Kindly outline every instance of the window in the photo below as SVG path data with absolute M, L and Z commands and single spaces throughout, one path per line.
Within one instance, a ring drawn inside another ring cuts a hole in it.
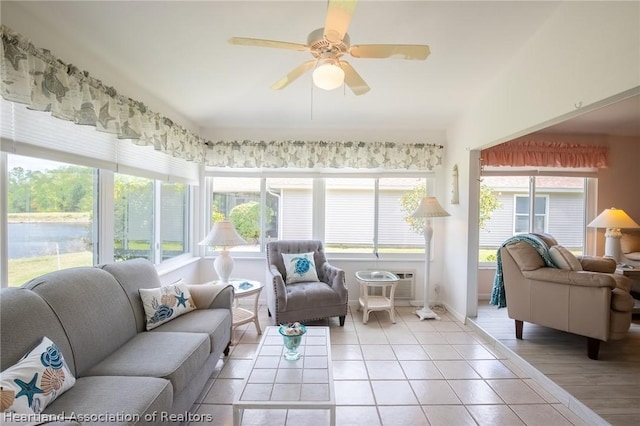
M 421 198 L 427 193 L 426 186 L 427 180 L 423 178 L 379 178 L 378 235 L 378 249 L 379 253 L 408 252 L 424 253 L 424 235 L 420 225 L 413 226 L 407 218 L 417 207 Z M 432 194 L 434 188 L 430 187 L 428 192 Z M 433 180 L 429 180 L 430 185 L 433 186 Z
M 424 253 L 424 241 L 422 228 L 408 219 L 426 192 L 426 186 L 429 182 L 429 193 L 433 192 L 434 179 L 421 177 L 363 177 L 355 175 L 335 177 L 242 177 L 214 176 L 208 178 L 212 188 L 211 205 L 211 222 L 227 219 L 234 223 L 239 233 L 250 244 L 233 248 L 235 252 L 262 251 L 266 242 L 276 239 L 323 239 L 327 252 L 344 254 L 401 253 Z
M 91 168 L 15 155 L 8 155 L 8 190 L 7 194 L 8 230 L 8 286 L 19 286 L 31 279 L 45 273 L 65 268 L 80 266 L 90 266 L 94 264 L 95 217 L 97 170 Z
M 0 193 L 6 193 L 10 205 L 0 202 L 0 216 L 8 218 L 7 235 L 2 234 L 2 264 L 0 278 L 2 286 L 19 286 L 35 276 L 62 268 L 91 265 L 134 257 L 148 258 L 155 263 L 190 252 L 191 184 L 198 182 L 200 168 L 197 163 L 173 157 L 151 147 L 132 144 L 130 140 L 120 140 L 113 135 L 53 117 L 50 113 L 30 110 L 26 106 L 0 99 L 1 121 L 7 126 L 0 126 Z
M 149 179 L 126 175 L 116 174 L 114 181 L 114 260 L 125 260 L 135 258 L 143 258 L 153 261 L 153 201 L 154 197 L 153 190 L 153 181 Z
M 481 188 L 479 256 L 479 262 L 494 262 L 496 258 L 496 251 L 505 240 L 518 233 L 537 232 L 549 233 L 561 244 L 576 254 L 582 254 L 584 250 L 587 183 L 590 178 L 561 176 L 504 176 L 492 175 L 483 177 Z M 535 199 L 533 228 L 530 228 L 529 214 L 531 210 L 532 193 Z
M 270 221 L 270 226 L 266 231 L 268 239 L 313 239 L 313 179 L 309 178 L 296 178 L 289 177 L 285 178 L 266 178 L 266 194 L 275 197 L 276 203 L 272 205 L 275 207 L 275 220 Z
M 530 232 L 530 216 L 529 212 L 530 208 L 530 196 L 515 195 L 514 228 L 514 234 Z M 547 209 L 547 196 L 536 196 L 534 208 L 535 210 L 533 227 L 532 232 L 536 232 L 543 233 L 547 231 L 546 223 Z
M 188 238 L 189 232 L 188 210 L 189 202 L 188 185 L 180 183 L 168 183 L 131 175 L 115 174 L 114 179 L 114 261 L 136 258 L 144 258 L 156 263 L 189 252 Z
M 233 251 L 260 251 L 260 243 L 266 231 L 277 236 L 277 222 L 278 201 L 277 197 L 271 194 L 264 194 L 266 204 L 262 202 L 261 178 L 244 178 L 218 177 L 213 179 L 212 210 L 212 223 L 222 220 L 228 220 L 232 222 L 238 232 L 246 241 L 248 245 L 233 247 Z M 267 205 L 264 211 L 264 220 L 260 221 L 263 214 L 263 205 Z
M 163 261 L 189 252 L 188 242 L 189 228 L 189 189 L 188 185 L 181 183 L 173 183 L 161 182 L 160 216 L 161 258 Z
M 374 247 L 375 185 L 375 179 L 343 178 L 331 178 L 326 180 L 325 213 L 325 243 L 327 252 L 344 252 L 371 253 Z

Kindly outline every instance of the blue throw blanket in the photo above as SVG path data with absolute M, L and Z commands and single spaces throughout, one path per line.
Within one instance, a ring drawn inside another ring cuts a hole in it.
M 540 238 L 531 234 L 523 234 L 514 236 L 508 239 L 502 244 L 500 248 L 504 247 L 511 244 L 523 241 L 529 243 L 542 257 L 546 265 L 550 267 L 555 267 L 548 252 L 549 248 L 545 242 Z M 492 305 L 496 305 L 500 308 L 506 307 L 506 297 L 505 292 L 500 249 L 497 250 L 497 258 L 496 273 L 494 279 L 490 303 Z

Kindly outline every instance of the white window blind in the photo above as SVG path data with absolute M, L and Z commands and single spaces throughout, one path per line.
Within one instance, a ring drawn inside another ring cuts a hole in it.
M 119 140 L 115 135 L 98 131 L 92 126 L 83 126 L 53 117 L 47 112 L 29 110 L 24 105 L 0 99 L 0 135 L 1 139 L 0 150 L 14 154 L 44 158 L 86 166 L 105 169 L 164 181 L 185 183 L 197 186 L 199 179 L 199 164 L 170 156 L 154 149 L 150 146 L 137 146 L 129 140 Z

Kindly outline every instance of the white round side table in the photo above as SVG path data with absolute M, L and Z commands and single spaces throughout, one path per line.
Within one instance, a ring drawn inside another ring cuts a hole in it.
M 262 334 L 258 318 L 258 304 L 259 296 L 264 286 L 261 282 L 253 280 L 233 279 L 229 282 L 234 288 L 235 295 L 234 298 L 234 304 L 232 308 L 233 320 L 232 324 L 234 328 L 245 323 L 254 322 L 258 335 Z M 244 298 L 252 296 L 255 296 L 253 310 L 243 308 L 238 306 L 238 299 Z
M 395 274 L 387 271 L 359 271 L 354 274 L 360 284 L 360 294 L 359 303 L 360 307 L 363 311 L 363 324 L 367 323 L 370 312 L 375 311 L 388 311 L 391 320 L 395 325 L 394 297 L 395 289 L 399 279 Z M 370 288 L 381 288 L 381 295 L 370 295 Z M 387 288 L 390 289 L 387 296 Z

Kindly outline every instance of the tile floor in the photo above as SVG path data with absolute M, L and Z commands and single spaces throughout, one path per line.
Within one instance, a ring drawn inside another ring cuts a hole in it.
M 340 327 L 336 317 L 313 325 L 330 325 L 336 398 L 336 420 L 338 425 L 447 425 L 591 425 L 593 418 L 585 420 L 570 410 L 527 373 L 488 344 L 482 334 L 443 313 L 440 320 L 419 320 L 410 307 L 397 307 L 396 324 L 392 324 L 386 312 L 372 313 L 366 326 L 361 320 L 361 314 L 354 309 L 348 315 L 344 327 Z M 248 369 L 260 338 L 252 323 L 236 328 L 230 356 L 221 361 L 204 391 L 193 408 L 194 413 L 212 415 L 215 426 L 232 425 L 232 401 Z M 320 410 L 246 410 L 242 425 L 328 425 L 329 412 Z M 260 322 L 263 327 L 274 323 L 266 315 L 266 306 L 260 306 Z

